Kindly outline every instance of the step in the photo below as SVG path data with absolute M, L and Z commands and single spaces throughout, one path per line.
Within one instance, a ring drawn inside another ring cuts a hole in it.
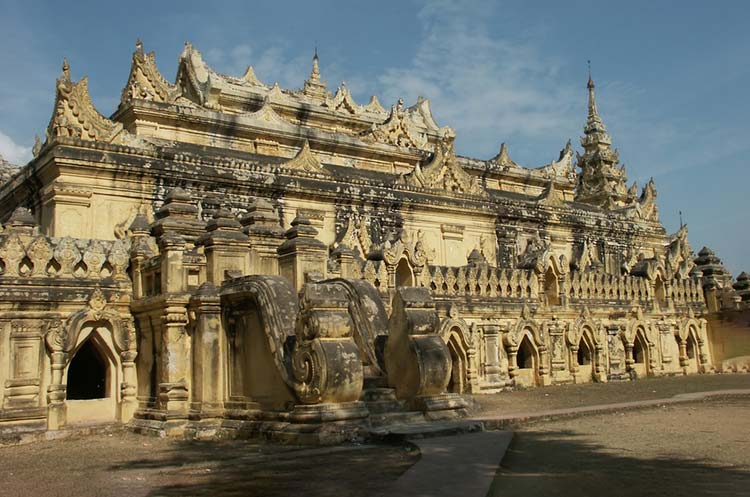
M 476 432 L 483 431 L 483 426 L 481 422 L 475 421 L 461 420 L 459 421 L 447 421 L 423 423 L 403 424 L 393 424 L 370 429 L 368 433 L 369 437 L 376 440 L 394 442 L 435 437 L 457 435 Z

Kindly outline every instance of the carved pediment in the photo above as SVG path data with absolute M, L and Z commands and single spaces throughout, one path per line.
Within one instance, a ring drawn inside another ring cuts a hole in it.
M 323 168 L 321 163 L 315 154 L 311 150 L 308 140 L 305 140 L 303 146 L 295 157 L 281 165 L 281 167 L 288 170 L 293 170 L 302 171 L 310 173 L 327 174 L 325 175 L 331 174 Z
M 375 114 L 386 114 L 386 109 L 382 106 L 377 97 L 373 95 L 370 100 L 368 104 L 363 107 L 364 111 Z
M 555 185 L 554 180 L 550 179 L 549 183 L 541 195 L 538 197 L 537 202 L 541 204 L 553 206 L 561 206 L 564 202 L 564 198 L 562 192 L 556 189 Z
M 75 83 L 71 81 L 68 63 L 66 59 L 63 64 L 63 74 L 57 81 L 57 88 L 53 114 L 46 132 L 48 142 L 58 137 L 67 138 L 78 138 L 83 140 L 96 141 L 139 147 L 144 147 L 148 144 L 142 139 L 124 130 L 123 125 L 107 119 L 96 110 L 90 98 L 86 76 Z
M 356 103 L 347 88 L 345 83 L 343 81 L 332 98 L 327 98 L 324 105 L 329 108 L 335 111 L 347 113 L 353 115 L 358 115 L 363 111 L 362 106 Z
M 453 142 L 436 147 L 437 150 L 432 159 L 426 166 L 421 167 L 418 163 L 412 172 L 403 176 L 401 180 L 403 184 L 424 188 L 436 189 L 472 195 L 487 196 L 487 192 L 480 184 L 477 178 L 466 172 L 457 162 Z
M 557 161 L 553 161 L 549 164 L 538 169 L 546 176 L 551 178 L 559 176 L 562 177 L 566 177 L 574 174 L 573 158 L 574 152 L 569 139 L 564 149 L 560 151 L 560 155 Z
M 179 91 L 177 87 L 167 82 L 161 74 L 156 65 L 154 52 L 144 53 L 140 39 L 136 45 L 136 50 L 133 54 L 130 74 L 127 83 L 122 92 L 121 99 L 122 104 L 134 99 L 139 99 L 167 103 L 172 103 L 179 96 Z
M 392 107 L 388 116 L 382 124 L 373 124 L 369 130 L 363 134 L 364 141 L 371 141 L 389 144 L 401 147 L 424 149 L 428 143 L 427 135 L 416 126 L 410 119 L 403 107 L 403 101 L 399 99 L 399 104 Z
M 274 124 L 281 127 L 297 129 L 294 125 L 285 119 L 274 110 L 271 104 L 271 98 L 270 94 L 266 96 L 260 109 L 254 112 L 243 114 L 243 118 L 249 121 L 259 122 L 264 125 L 270 124 Z
M 499 166 L 505 167 L 516 168 L 521 167 L 511 159 L 508 153 L 507 148 L 505 143 L 501 143 L 501 147 L 499 153 L 489 161 L 495 163 Z

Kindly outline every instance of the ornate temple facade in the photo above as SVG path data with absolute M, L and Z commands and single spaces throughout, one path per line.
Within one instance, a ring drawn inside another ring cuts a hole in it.
M 57 83 L 54 109 L 44 139 L 37 139 L 32 160 L 22 168 L 0 167 L 0 430 L 57 429 L 82 421 L 126 422 L 139 431 L 207 436 L 266 435 L 288 440 L 319 441 L 345 437 L 348 428 L 461 417 L 468 406 L 462 394 L 492 392 L 513 388 L 747 369 L 748 330 L 724 325 L 749 308 L 750 280 L 744 272 L 735 282 L 709 248 L 694 255 L 684 227 L 670 236 L 659 221 L 654 182 L 630 185 L 598 111 L 593 80 L 588 81 L 588 112 L 579 152 L 568 142 L 555 161 L 532 169 L 515 164 L 504 145 L 489 161 L 458 156 L 454 151 L 455 130 L 437 125 L 425 98 L 408 107 L 401 100 L 386 110 L 374 96 L 365 106 L 356 102 L 343 82 L 334 92 L 323 82 L 316 53 L 310 75 L 298 92 L 263 83 L 250 66 L 240 78 L 215 73 L 189 43 L 181 54 L 175 83 L 167 82 L 139 41 L 118 109 L 107 119 L 93 107 L 85 78 L 75 81 L 66 60 Z

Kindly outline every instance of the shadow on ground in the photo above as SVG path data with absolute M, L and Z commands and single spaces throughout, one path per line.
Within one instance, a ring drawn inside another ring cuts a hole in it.
M 412 445 L 385 445 L 345 446 L 330 448 L 284 448 L 235 442 L 179 442 L 168 453 L 129 461 L 109 468 L 115 474 L 141 473 L 149 475 L 149 496 L 284 496 L 293 495 L 316 496 L 372 496 L 381 494 L 389 485 L 420 459 L 419 451 Z
M 597 496 L 617 497 L 648 496 L 750 496 L 750 468 L 716 464 L 710 461 L 680 457 L 639 457 L 639 453 L 628 454 L 629 448 L 605 446 L 586 440 L 586 436 L 574 431 L 544 431 L 540 432 L 517 432 L 498 472 L 488 496 L 546 496 L 574 496 L 578 497 Z M 738 433 L 738 437 L 745 439 L 746 448 L 750 449 L 747 433 Z M 659 439 L 653 439 L 650 443 L 659 444 Z M 686 432 L 684 437 L 689 438 L 692 433 Z

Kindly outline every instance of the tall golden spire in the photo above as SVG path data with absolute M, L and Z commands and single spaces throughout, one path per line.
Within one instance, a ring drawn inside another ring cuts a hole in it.
M 611 139 L 607 133 L 606 128 L 599 115 L 595 97 L 595 85 L 591 73 L 591 68 L 590 61 L 588 61 L 589 72 L 589 76 L 587 84 L 588 94 L 588 115 L 586 124 L 584 128 L 584 137 L 580 140 L 583 147 L 588 151 L 592 149 L 603 148 L 608 148 L 611 143 Z
M 326 87 L 326 83 L 321 80 L 319 66 L 319 59 L 316 47 L 313 59 L 312 69 L 310 75 L 304 83 L 302 93 L 308 96 L 319 99 L 325 99 L 327 92 Z

